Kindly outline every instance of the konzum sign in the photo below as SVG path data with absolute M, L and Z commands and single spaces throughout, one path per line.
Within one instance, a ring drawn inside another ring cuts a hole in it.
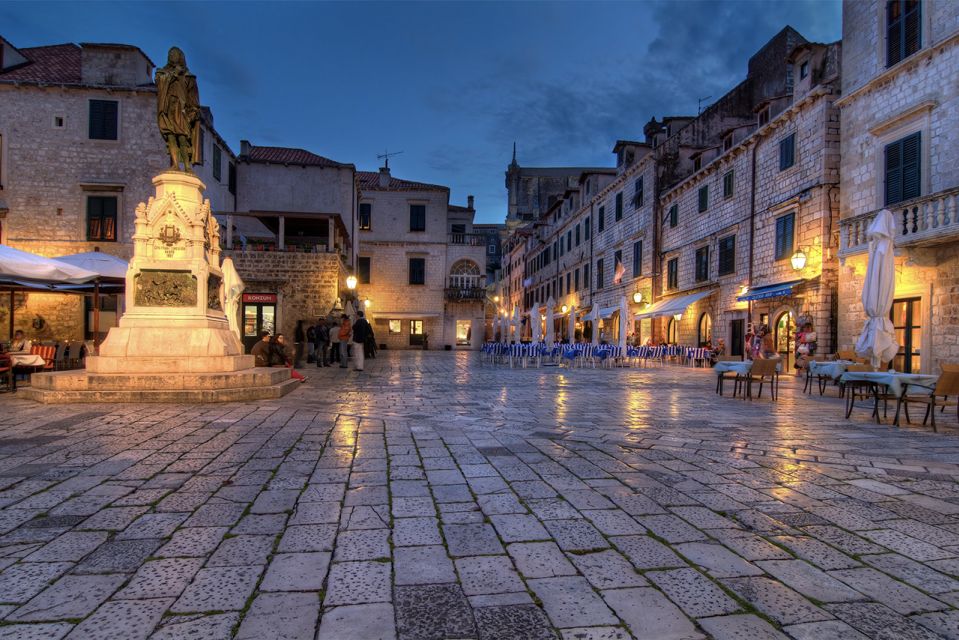
M 267 294 L 245 293 L 241 296 L 244 303 L 276 303 L 277 299 L 276 294 Z

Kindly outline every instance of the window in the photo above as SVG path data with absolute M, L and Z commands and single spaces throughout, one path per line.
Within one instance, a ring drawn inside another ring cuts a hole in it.
M 642 240 L 640 240 L 633 243 L 633 261 L 632 274 L 634 278 L 642 275 L 642 270 L 643 246 Z
M 698 283 L 709 279 L 709 249 L 707 245 L 696 250 L 695 257 L 695 278 Z
M 667 266 L 667 289 L 674 289 L 678 288 L 678 258 L 673 258 L 668 261 Z
M 573 247 L 572 244 L 572 230 L 568 230 L 567 232 L 566 239 L 566 249 L 567 251 L 571 251 Z
M 116 241 L 117 207 L 117 201 L 116 197 L 87 196 L 87 241 L 97 240 L 102 241 Z
M 723 193 L 724 199 L 730 199 L 734 194 L 734 171 L 730 171 L 723 175 Z
M 577 247 L 579 246 L 581 241 L 580 238 L 580 226 L 578 223 L 575 228 L 575 243 Z
M 590 281 L 590 266 L 587 262 L 582 268 L 583 272 L 583 287 L 588 289 Z
M 775 260 L 781 260 L 790 258 L 793 252 L 795 213 L 790 213 L 780 217 L 776 221 L 775 252 Z
M 703 313 L 700 317 L 698 327 L 698 347 L 704 347 L 707 343 L 711 344 L 712 340 L 712 325 L 711 316 L 707 313 Z
M 412 204 L 410 207 L 410 232 L 421 232 L 426 230 L 426 205 Z
M 697 155 L 693 160 L 694 170 L 694 172 L 699 171 L 702 167 L 702 159 L 701 155 Z
M 591 218 L 587 217 L 584 222 L 584 240 L 589 240 L 591 231 Z
M 572 292 L 571 285 L 571 272 L 567 272 L 566 275 L 566 289 L 567 293 L 571 293 Z
M 411 346 L 420 346 L 424 344 L 424 322 L 421 320 L 410 320 L 410 331 L 409 342 Z
M 890 205 L 921 196 L 920 180 L 921 176 L 921 136 L 919 131 L 911 135 L 885 146 L 885 204 Z
M 618 192 L 615 197 L 615 220 L 618 221 L 622 220 L 623 214 L 623 197 L 622 192 Z
M 65 116 L 54 116 L 53 121 L 53 127 L 57 129 L 61 129 L 65 127 Z
M 633 203 L 636 208 L 644 206 L 644 182 L 643 177 L 639 177 L 641 178 L 636 179 L 634 185 L 634 194 Z
M 699 188 L 698 195 L 698 211 L 701 213 L 705 212 L 708 208 L 708 185 L 705 185 Z
M 425 258 L 409 258 L 409 267 L 408 280 L 410 285 L 425 285 Z
M 780 171 L 786 170 L 795 164 L 795 133 L 793 133 L 781 140 L 779 144 L 779 165 Z
M 574 272 L 574 290 L 579 290 L 580 288 L 580 274 L 579 269 L 575 269 Z
M 222 174 L 222 153 L 220 147 L 215 143 L 212 148 L 212 175 L 215 180 L 220 181 Z
M 557 296 L 562 296 L 563 294 L 563 279 L 561 275 L 558 280 L 557 287 Z
M 602 232 L 605 227 L 605 207 L 601 206 L 598 211 L 598 219 L 597 228 L 598 232 Z
M 359 230 L 371 230 L 371 211 L 372 207 L 371 203 L 360 203 L 359 208 Z
M 89 139 L 114 140 L 118 140 L 118 102 L 110 100 L 89 100 Z
M 678 204 L 673 204 L 669 210 L 669 226 L 674 229 L 678 224 Z
M 402 333 L 401 320 L 388 320 L 388 334 L 398 334 Z
M 724 152 L 728 151 L 732 148 L 733 144 L 733 135 L 734 134 L 730 133 L 723 137 L 723 150 Z
M 604 272 L 604 268 L 603 259 L 599 259 L 596 263 L 596 289 L 603 289 Z
M 886 67 L 892 66 L 918 51 L 921 46 L 921 0 L 888 0 L 886 4 L 887 30 L 886 34 L 887 56 Z
M 469 346 L 471 343 L 472 321 L 467 319 L 468 320 L 456 320 L 455 330 L 456 346 Z
M 357 272 L 358 282 L 361 284 L 369 284 L 371 276 L 371 257 L 358 257 L 357 262 Z
M 670 318 L 668 322 L 667 329 L 667 344 L 678 344 L 678 330 L 679 322 L 674 318 Z
M 236 195 L 236 165 L 232 162 L 228 162 L 228 190 L 232 195 Z
M 731 235 L 720 239 L 718 245 L 718 272 L 719 276 L 731 274 L 735 271 L 735 235 Z
M 893 361 L 895 370 L 905 373 L 917 373 L 920 369 L 920 359 L 922 336 L 922 311 L 921 297 L 895 299 L 890 314 L 893 323 L 899 350 Z
M 770 112 L 769 107 L 765 107 L 758 112 L 758 123 L 760 127 L 768 124 L 770 117 Z
M 489 254 L 487 255 L 495 255 L 496 253 L 496 246 L 495 244 L 491 244 L 486 248 L 488 249 L 487 253 Z
M 808 76 L 809 68 L 809 61 L 803 61 L 800 66 L 800 79 L 804 79 Z

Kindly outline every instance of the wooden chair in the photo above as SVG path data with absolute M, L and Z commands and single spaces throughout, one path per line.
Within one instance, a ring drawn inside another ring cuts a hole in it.
M 851 350 L 837 350 L 837 359 L 842 360 L 848 360 L 855 361 L 857 358 L 855 351 Z
M 11 392 L 16 392 L 16 377 L 13 368 L 11 359 L 8 355 L 0 354 L 0 376 L 5 377 L 7 389 Z
M 940 368 L 943 373 L 950 372 L 959 372 L 959 363 L 952 363 L 940 362 Z
M 760 359 L 754 361 L 749 373 L 745 375 L 738 375 L 736 381 L 736 386 L 746 385 L 745 397 L 752 400 L 752 386 L 754 382 L 759 382 L 759 390 L 757 398 L 761 398 L 763 385 L 768 382 L 770 386 L 770 394 L 772 401 L 776 401 L 778 397 L 778 375 L 777 367 L 780 363 L 780 359 Z
M 728 374 L 732 374 L 733 379 L 736 375 L 735 372 L 724 372 L 717 375 L 717 381 L 716 394 L 723 395 L 724 382 Z M 716 362 L 737 362 L 742 361 L 742 356 L 718 356 Z M 738 389 L 739 388 L 734 388 L 734 397 Z
M 803 393 L 812 392 L 812 376 L 809 364 L 813 362 L 821 362 L 826 360 L 821 357 L 813 357 L 808 359 L 807 357 L 805 369 L 806 373 Z M 822 386 L 822 376 L 817 376 L 817 378 L 821 388 L 820 395 L 823 395 Z
M 939 378 L 935 386 L 931 387 L 914 383 L 906 383 L 903 390 L 903 394 L 898 401 L 904 408 L 907 422 L 911 422 L 909 415 L 909 403 L 926 404 L 926 411 L 923 422 L 924 426 L 931 419 L 933 431 L 937 431 L 935 415 L 935 408 L 957 406 L 957 421 L 959 421 L 959 371 L 945 371 Z M 916 394 L 910 394 L 910 389 L 917 389 Z M 948 396 L 954 397 L 951 401 Z

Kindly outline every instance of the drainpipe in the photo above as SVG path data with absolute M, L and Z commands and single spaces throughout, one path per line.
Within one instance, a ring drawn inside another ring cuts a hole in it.
M 748 269 L 747 286 L 751 289 L 754 270 L 755 219 L 756 213 L 756 160 L 758 141 L 755 141 L 751 150 L 751 183 L 749 225 L 749 260 Z M 748 301 L 747 320 L 748 324 L 752 322 L 752 301 Z

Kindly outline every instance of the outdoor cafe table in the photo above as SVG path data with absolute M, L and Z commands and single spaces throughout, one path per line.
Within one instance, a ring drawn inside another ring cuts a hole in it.
M 11 352 L 6 354 L 10 357 L 12 366 L 17 367 L 42 367 L 46 364 L 44 359 L 39 355 L 36 354 Z
M 715 364 L 713 368 L 714 372 L 717 376 L 721 376 L 725 373 L 734 373 L 738 375 L 748 375 L 753 365 L 753 360 L 745 360 L 743 361 L 720 361 Z M 781 361 L 776 366 L 777 372 L 781 372 Z M 721 393 L 721 388 L 717 383 L 717 393 Z
M 835 360 L 833 361 L 810 361 L 808 364 L 810 375 L 814 377 L 817 376 L 826 377 L 834 380 L 839 378 L 846 370 L 848 366 L 854 364 L 851 360 Z
M 879 422 L 879 387 L 884 386 L 889 394 L 897 398 L 902 398 L 905 383 L 934 387 L 938 379 L 937 375 L 899 373 L 900 372 L 850 372 L 846 371 L 839 379 L 841 384 L 858 381 L 871 383 L 876 386 L 874 390 L 875 396 L 873 415 Z M 898 424 L 898 406 L 894 423 Z

